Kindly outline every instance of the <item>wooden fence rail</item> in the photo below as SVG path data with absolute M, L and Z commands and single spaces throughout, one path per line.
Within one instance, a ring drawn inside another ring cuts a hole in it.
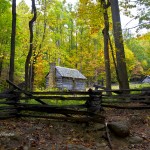
M 85 120 L 89 121 L 89 118 L 91 118 L 91 121 L 95 121 L 100 122 L 105 119 L 102 116 L 90 111 L 89 107 L 91 107 L 87 105 L 87 102 L 99 102 L 100 107 L 98 108 L 105 108 L 110 107 L 108 108 L 125 109 L 150 109 L 150 92 L 148 89 L 144 89 L 122 90 L 109 90 L 109 92 L 115 93 L 112 95 L 107 95 L 107 90 L 90 91 L 90 90 L 85 92 L 73 91 L 62 91 L 40 92 L 29 92 L 22 89 L 22 88 L 8 80 L 7 81 L 11 86 L 12 84 L 12 88 L 8 90 L 5 91 L 7 92 L 0 93 L 0 119 L 14 117 L 34 117 L 32 116 L 38 117 L 38 116 L 42 118 L 42 117 L 54 119 L 54 118 L 70 120 L 77 120 L 81 121 Z M 63 105 L 64 100 L 69 102 L 72 101 L 81 101 L 81 104 L 73 104 Z M 137 91 L 140 93 L 138 94 L 123 94 L 123 91 Z M 50 101 L 55 101 L 57 102 L 59 100 L 63 101 L 61 105 L 57 105 L 57 103 L 56 103 L 52 105 Z M 133 103 L 138 103 L 139 105 L 134 106 Z M 132 103 L 132 106 L 129 106 L 130 103 Z M 45 114 L 43 116 L 43 113 L 47 113 Z M 95 119 L 95 118 L 99 118 L 100 119 Z M 34 104 L 30 104 L 33 103 L 34 100 Z

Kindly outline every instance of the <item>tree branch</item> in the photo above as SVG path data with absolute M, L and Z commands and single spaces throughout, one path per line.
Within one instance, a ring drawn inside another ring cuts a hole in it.
M 146 24 L 150 24 L 150 22 L 145 23 L 139 24 L 138 25 L 128 28 L 122 30 L 130 29 L 133 29 L 141 26 Z

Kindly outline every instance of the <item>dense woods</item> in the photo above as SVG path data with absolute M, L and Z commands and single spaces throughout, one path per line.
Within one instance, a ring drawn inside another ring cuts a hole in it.
M 88 79 L 88 85 L 92 84 L 104 79 L 108 89 L 111 89 L 110 84 L 120 79 L 122 80 L 123 75 L 126 76 L 126 80 L 128 80 L 150 74 L 150 32 L 143 34 L 138 34 L 134 35 L 130 33 L 130 29 L 124 30 L 123 31 L 124 42 L 122 37 L 118 35 L 122 44 L 124 43 L 123 52 L 119 54 L 118 47 L 116 50 L 115 34 L 113 37 L 114 29 L 114 22 L 112 8 L 107 0 L 89 1 L 91 0 L 81 0 L 75 5 L 68 4 L 66 1 L 55 0 L 51 1 L 45 0 L 33 1 L 32 2 L 32 7 L 28 6 L 24 0 L 16 5 L 16 28 L 12 25 L 15 13 L 15 0 L 11 3 L 7 0 L 0 0 L 1 3 L 0 8 L 0 66 L 0 90 L 6 87 L 6 79 L 14 80 L 16 84 L 25 81 L 25 73 L 26 75 L 26 82 L 27 80 L 31 90 L 33 86 L 36 89 L 41 88 L 45 88 L 45 77 L 49 70 L 49 63 L 54 62 L 58 65 L 66 67 L 75 68 L 82 72 Z M 149 2 L 146 0 L 142 0 L 138 1 L 135 1 L 134 4 L 129 1 L 120 1 L 120 7 L 122 12 L 126 15 L 139 20 L 139 25 L 137 29 L 137 32 L 144 28 L 149 29 Z M 132 9 L 134 9 L 137 5 L 139 14 L 132 14 Z M 127 66 L 128 77 L 126 74 L 126 67 L 118 66 L 122 63 L 118 61 L 122 61 L 123 65 Z M 127 81 L 125 81 L 125 87 L 123 84 L 123 88 L 128 88 Z M 124 68 L 122 76 L 119 71 Z M 144 9 L 140 9 L 139 5 L 143 5 Z M 11 38 L 14 36 L 15 40 Z M 12 37 L 11 35 L 14 32 Z

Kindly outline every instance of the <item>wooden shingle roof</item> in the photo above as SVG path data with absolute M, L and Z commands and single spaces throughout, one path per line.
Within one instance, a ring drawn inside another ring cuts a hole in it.
M 79 79 L 87 79 L 84 75 L 80 73 L 77 69 L 73 69 L 64 67 L 56 66 L 56 70 L 59 72 L 62 77 L 67 77 Z
M 150 76 L 148 74 L 142 81 L 142 83 L 150 83 Z

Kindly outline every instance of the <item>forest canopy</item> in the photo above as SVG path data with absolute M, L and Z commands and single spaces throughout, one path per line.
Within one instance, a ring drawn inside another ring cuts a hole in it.
M 103 34 L 104 25 L 103 10 L 100 1 L 81 0 L 75 5 L 68 4 L 66 1 L 56 0 L 51 1 L 47 0 L 38 0 L 36 3 L 36 20 L 33 24 L 33 51 L 30 65 L 34 71 L 34 88 L 45 88 L 45 77 L 49 70 L 49 63 L 55 62 L 57 65 L 71 68 L 75 68 L 82 72 L 88 79 L 88 84 L 91 84 L 105 78 L 104 48 L 103 43 L 104 39 Z M 140 77 L 150 74 L 150 32 L 149 32 L 135 36 L 126 32 L 123 32 L 126 61 L 129 80 L 136 77 Z M 31 12 L 32 9 L 26 4 L 25 0 L 22 0 L 16 7 L 17 20 L 16 25 L 15 65 L 14 80 L 17 83 L 23 82 L 25 75 L 25 64 L 30 44 L 29 37 L 30 39 L 29 22 L 33 16 Z M 8 79 L 10 53 L 11 21 L 12 21 L 11 4 L 10 0 L 0 0 L 1 5 L 0 6 L 0 46 L 0 85 L 5 86 L 5 80 Z M 120 8 L 123 13 L 135 19 L 139 19 L 139 29 L 144 28 L 149 29 L 149 10 L 150 2 L 147 0 L 140 0 L 133 4 L 128 1 L 120 1 Z M 110 55 L 110 60 L 111 78 L 112 82 L 116 82 L 116 77 L 115 68 L 111 51 L 109 51 Z M 110 7 L 107 9 L 109 21 L 109 33 L 112 43 L 112 47 L 115 47 L 113 40 L 113 32 Z M 136 15 L 131 12 L 134 7 L 138 6 L 138 13 Z M 142 8 L 139 7 L 142 3 Z

